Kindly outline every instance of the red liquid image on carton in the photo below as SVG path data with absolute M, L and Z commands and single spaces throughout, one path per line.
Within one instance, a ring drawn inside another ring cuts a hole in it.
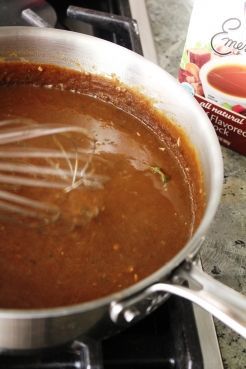
M 178 78 L 183 87 L 193 94 L 205 111 L 210 119 L 217 133 L 221 144 L 244 155 L 246 154 L 246 0 L 234 0 L 233 2 L 221 0 L 196 0 L 194 5 L 184 50 L 181 61 Z

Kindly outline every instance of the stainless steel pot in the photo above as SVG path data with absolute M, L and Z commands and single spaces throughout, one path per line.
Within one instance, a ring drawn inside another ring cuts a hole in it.
M 6 60 L 23 60 L 39 63 L 49 63 L 108 76 L 116 75 L 125 85 L 137 87 L 144 95 L 152 98 L 156 107 L 172 118 L 186 131 L 187 135 L 197 151 L 203 171 L 207 196 L 207 204 L 201 224 L 191 239 L 173 259 L 152 275 L 133 286 L 118 293 L 91 302 L 68 307 L 38 310 L 0 310 L 0 350 L 22 350 L 35 349 L 62 344 L 74 339 L 80 334 L 105 336 L 113 333 L 122 325 L 127 325 L 149 313 L 167 298 L 170 292 L 186 298 L 200 305 L 239 333 L 246 336 L 246 300 L 243 296 L 209 277 L 197 267 L 197 255 L 205 234 L 215 214 L 220 198 L 222 188 L 223 168 L 220 147 L 214 130 L 206 115 L 192 97 L 187 94 L 170 75 L 157 66 L 134 53 L 116 45 L 99 39 L 71 32 L 51 29 L 40 29 L 27 27 L 0 27 L 0 57 Z M 196 282 L 194 288 L 179 285 L 183 280 Z

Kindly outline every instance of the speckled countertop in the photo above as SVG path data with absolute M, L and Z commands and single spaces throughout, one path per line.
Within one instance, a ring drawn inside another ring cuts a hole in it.
M 229 286 L 245 294 L 246 294 L 246 225 L 245 221 L 246 217 L 246 158 L 223 147 L 224 169 L 224 189 L 219 208 L 201 251 L 201 258 L 204 269 L 215 278 Z M 156 48 L 160 65 L 175 77 L 177 76 L 178 69 L 184 44 L 193 2 L 192 0 L 146 0 L 147 8 L 149 15 Z M 246 342 L 240 337 L 222 324 L 216 320 L 215 322 L 223 363 L 225 369 L 246 369 Z

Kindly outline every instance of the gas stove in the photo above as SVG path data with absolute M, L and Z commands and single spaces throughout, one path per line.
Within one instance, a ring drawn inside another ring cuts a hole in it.
M 55 350 L 43 352 L 33 355 L 12 357 L 8 356 L 2 356 L 0 360 L 0 367 L 6 369 L 99 369 L 103 367 L 105 369 L 200 369 L 204 369 L 200 345 L 191 304 L 186 301 L 171 297 L 168 302 L 154 312 L 145 319 L 119 334 L 100 342 L 82 337 L 68 346 Z
M 166 303 L 142 321 L 113 337 L 100 341 L 81 337 L 67 346 L 33 354 L 17 356 L 0 355 L 0 368 L 7 369 L 97 369 L 145 369 L 223 369 L 212 319 L 210 315 L 185 300 L 172 296 Z M 63 0 L 56 1 L 32 0 L 0 0 L 0 26 L 19 26 L 54 27 L 93 35 L 121 45 L 143 55 L 150 60 L 157 63 L 157 58 L 144 0 L 107 0 L 103 1 Z

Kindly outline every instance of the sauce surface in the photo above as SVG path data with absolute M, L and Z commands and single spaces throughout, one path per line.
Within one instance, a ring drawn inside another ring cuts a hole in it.
M 246 97 L 246 67 L 242 65 L 222 65 L 224 66 L 219 66 L 211 70 L 208 74 L 207 78 L 209 83 L 215 88 L 224 93 L 235 96 L 239 97 L 244 98 Z
M 64 69 L 69 87 L 58 86 L 60 69 L 47 66 L 28 68 L 28 81 L 17 80 L 28 67 L 23 64 L 8 67 L 6 63 L 0 69 L 0 121 L 11 122 L 0 126 L 0 133 L 22 127 L 22 120 L 30 127 L 40 124 L 60 124 L 83 128 L 86 133 L 68 132 L 0 145 L 0 175 L 11 176 L 15 179 L 22 174 L 13 169 L 11 173 L 4 170 L 3 163 L 40 167 L 56 168 L 69 171 L 77 167 L 77 173 L 85 170 L 86 175 L 99 179 L 99 186 L 90 186 L 83 183 L 67 192 L 63 190 L 3 183 L 0 179 L 0 190 L 57 207 L 60 212 L 55 219 L 34 219 L 28 216 L 10 215 L 0 209 L 0 308 L 37 308 L 65 306 L 95 299 L 120 290 L 137 282 L 155 271 L 177 254 L 191 236 L 201 217 L 204 202 L 202 181 L 195 155 L 187 146 L 186 150 L 189 154 L 185 159 L 178 149 L 186 144 L 177 130 L 178 141 L 172 146 L 158 125 L 159 118 L 152 117 L 153 125 L 149 126 L 132 114 L 92 94 L 71 92 L 71 80 L 74 75 Z M 22 157 L 5 159 L 3 152 L 53 150 L 74 153 L 75 147 L 77 157 L 55 159 Z M 34 77 L 39 69 L 46 74 L 39 86 Z M 26 177 L 37 179 L 38 174 Z M 68 174 L 68 187 L 72 183 Z M 48 177 L 41 174 L 42 181 Z M 53 85 L 49 85 L 52 74 Z

